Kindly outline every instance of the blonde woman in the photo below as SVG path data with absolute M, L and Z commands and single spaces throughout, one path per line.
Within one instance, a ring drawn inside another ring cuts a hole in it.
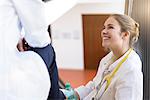
M 139 34 L 139 25 L 130 17 L 126 15 L 116 14 L 109 16 L 105 23 L 104 22 L 104 27 L 101 33 L 102 41 L 102 45 L 104 48 L 108 48 L 111 52 L 104 57 L 100 62 L 98 71 L 94 79 L 86 84 L 85 86 L 81 86 L 77 88 L 76 88 L 74 93 L 71 93 L 67 91 L 64 92 L 68 98 L 73 94 L 76 99 L 85 100 L 142 100 L 143 96 L 143 75 L 141 70 L 142 68 L 142 64 L 139 55 L 135 52 L 133 48 L 133 44 L 138 40 Z

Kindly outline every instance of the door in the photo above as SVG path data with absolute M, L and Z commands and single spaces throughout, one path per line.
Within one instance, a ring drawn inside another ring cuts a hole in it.
M 105 52 L 103 47 L 101 46 L 102 42 L 101 37 L 101 31 L 103 27 L 104 22 L 108 17 L 110 15 L 82 15 L 83 25 L 83 34 L 84 50 L 84 69 L 97 69 L 99 65 L 99 61 L 106 55 L 106 52 Z

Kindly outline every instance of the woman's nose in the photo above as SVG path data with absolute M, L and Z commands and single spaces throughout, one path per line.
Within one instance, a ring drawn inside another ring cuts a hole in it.
M 101 32 L 101 36 L 102 36 L 107 33 L 106 30 L 107 29 L 103 29 Z

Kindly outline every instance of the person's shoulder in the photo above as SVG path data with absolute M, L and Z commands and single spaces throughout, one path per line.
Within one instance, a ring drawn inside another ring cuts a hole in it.
M 141 70 L 142 68 L 142 63 L 140 58 L 138 54 L 133 50 L 132 51 L 128 59 L 127 58 L 126 66 L 128 69 L 133 70 Z
M 125 80 L 128 79 L 126 80 L 132 79 L 130 80 L 134 79 L 137 80 L 133 82 L 139 81 L 138 80 L 138 79 L 142 80 L 143 75 L 142 74 L 142 65 L 139 55 L 133 50 L 128 58 L 122 65 L 122 67 L 120 67 L 119 76 L 118 76 L 120 80 Z
M 142 64 L 141 60 L 139 56 L 136 52 L 136 51 L 133 50 L 131 53 L 131 54 L 129 58 L 129 62 L 133 64 L 136 64 L 137 66 Z

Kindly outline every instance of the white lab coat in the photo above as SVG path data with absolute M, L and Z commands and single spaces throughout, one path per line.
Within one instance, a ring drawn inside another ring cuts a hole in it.
M 115 75 L 112 80 L 109 86 L 102 96 L 99 100 L 142 100 L 143 94 L 143 75 L 141 71 L 142 66 L 141 61 L 137 53 L 133 50 L 132 50 L 129 56 L 126 61 L 122 64 L 120 68 Z M 85 85 L 87 86 L 81 86 L 75 89 L 78 93 L 81 99 L 82 100 L 91 100 L 93 96 L 94 97 L 98 90 L 98 89 L 95 88 L 98 86 L 102 79 L 102 75 L 104 71 L 107 67 L 109 64 L 110 59 L 112 59 L 113 53 L 111 52 L 108 54 L 101 60 L 98 71 L 94 79 L 87 84 Z M 120 58 L 112 64 L 110 66 L 108 70 L 111 72 L 116 66 L 125 56 L 127 53 Z
M 43 11 L 44 7 L 42 1 L 43 0 L 0 0 L 0 100 L 46 100 L 50 89 L 50 80 L 48 72 L 45 64 L 40 56 L 34 52 L 30 51 L 24 52 L 19 52 L 16 47 L 18 41 L 21 36 L 20 35 L 22 28 L 23 27 L 25 31 L 25 38 L 29 45 L 33 47 L 43 47 L 50 43 L 50 40 L 49 35 L 47 31 L 47 26 L 48 26 L 45 21 Z

